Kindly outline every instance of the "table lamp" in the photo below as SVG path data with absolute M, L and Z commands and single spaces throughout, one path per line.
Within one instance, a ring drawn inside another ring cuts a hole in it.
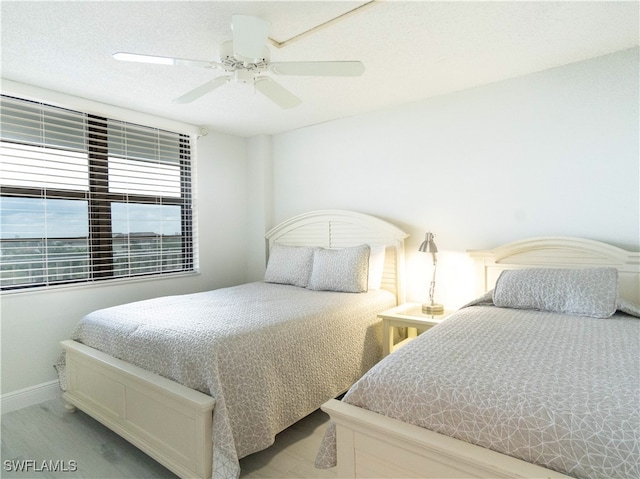
M 434 297 L 436 273 L 437 257 L 436 258 L 437 247 L 434 241 L 434 235 L 428 231 L 425 236 L 425 240 L 420 244 L 419 250 L 420 252 L 431 253 L 433 260 L 433 272 L 432 279 L 429 290 L 429 303 L 422 304 L 422 309 L 423 313 L 436 315 L 443 314 L 444 310 L 443 305 L 434 302 Z

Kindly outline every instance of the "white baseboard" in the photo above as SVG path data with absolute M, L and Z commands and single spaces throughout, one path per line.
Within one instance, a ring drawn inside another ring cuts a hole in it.
M 7 413 L 62 396 L 62 392 L 60 389 L 58 379 L 52 381 L 5 394 L 0 397 L 0 411 L 2 414 Z

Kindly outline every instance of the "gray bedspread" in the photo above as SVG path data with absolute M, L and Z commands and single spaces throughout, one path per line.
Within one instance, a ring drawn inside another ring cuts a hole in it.
M 210 395 L 216 399 L 213 418 L 213 478 L 233 478 L 239 475 L 239 458 L 267 447 L 273 443 L 276 434 L 319 407 L 322 403 L 344 391 L 381 358 L 381 333 L 377 313 L 395 305 L 395 297 L 387 291 L 379 290 L 358 294 L 313 291 L 293 286 L 258 282 L 201 293 L 158 298 L 95 311 L 81 320 L 72 335 L 73 339 L 128 362 Z M 64 389 L 64 356 L 57 366 Z
M 579 478 L 615 478 L 636 479 L 640 477 L 640 319 L 620 313 L 606 319 L 599 319 L 553 313 L 500 308 L 493 306 L 472 306 L 462 310 L 383 360 L 352 387 L 342 400 L 367 409 Z M 330 427 L 318 457 L 318 467 L 329 467 L 335 463 L 335 431 Z

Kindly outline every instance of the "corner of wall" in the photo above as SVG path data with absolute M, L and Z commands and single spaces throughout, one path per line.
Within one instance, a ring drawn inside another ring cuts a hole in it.
M 247 174 L 248 194 L 247 203 L 248 207 L 247 214 L 248 235 L 247 256 L 248 260 L 247 267 L 247 277 L 249 281 L 255 281 L 263 278 L 266 265 L 266 252 L 264 235 L 273 225 L 274 208 L 273 203 L 274 196 L 273 189 L 273 168 L 272 135 L 260 135 L 247 139 Z

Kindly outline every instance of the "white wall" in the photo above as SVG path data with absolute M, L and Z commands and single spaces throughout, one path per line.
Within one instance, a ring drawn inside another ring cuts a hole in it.
M 466 301 L 473 293 L 465 251 L 469 249 L 485 249 L 530 236 L 553 235 L 573 235 L 599 240 L 636 251 L 640 250 L 640 197 L 638 95 L 638 48 L 522 77 L 398 107 L 276 135 L 273 141 L 274 175 L 274 222 L 308 210 L 330 208 L 351 209 L 376 215 L 394 223 L 412 235 L 408 240 L 409 298 L 423 300 L 428 278 L 428 257 L 415 252 L 426 231 L 434 231 L 440 251 L 437 295 L 442 302 L 456 304 Z
M 151 280 L 138 280 L 8 293 L 1 296 L 1 370 L 3 395 L 57 379 L 53 367 L 60 350 L 58 342 L 69 337 L 74 326 L 83 315 L 93 310 L 127 302 L 165 295 L 201 291 L 244 282 L 247 268 L 246 249 L 246 220 L 247 202 L 246 179 L 246 143 L 244 139 L 214 132 L 196 142 L 195 167 L 198 180 L 195 186 L 200 274 Z

